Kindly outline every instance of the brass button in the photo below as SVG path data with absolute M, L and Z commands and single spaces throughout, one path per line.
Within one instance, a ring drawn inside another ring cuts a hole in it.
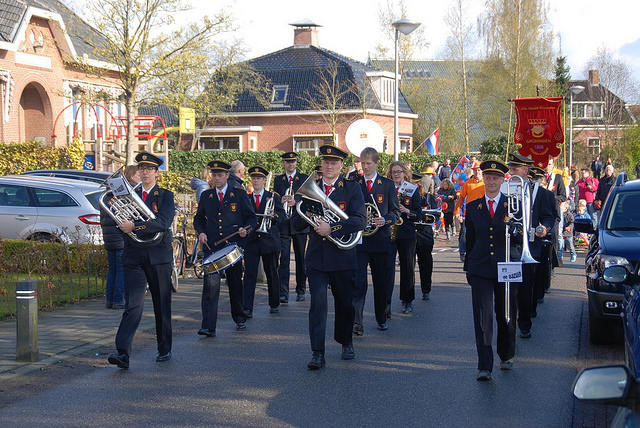
M 489 231 L 493 231 L 493 227 L 489 227 Z
M 494 254 L 494 252 L 490 252 L 490 255 L 493 256 Z
M 491 242 L 490 247 L 493 247 L 495 245 L 492 243 Z
M 222 222 L 222 219 L 217 220 L 220 222 Z
M 489 238 L 492 239 L 493 239 L 493 235 L 489 235 Z

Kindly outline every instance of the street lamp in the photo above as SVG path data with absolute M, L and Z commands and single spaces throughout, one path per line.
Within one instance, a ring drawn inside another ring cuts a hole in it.
M 571 168 L 573 164 L 572 162 L 573 142 L 573 110 L 572 106 L 573 102 L 573 95 L 577 95 L 584 91 L 585 87 L 578 85 L 570 87 L 570 128 L 569 151 L 569 170 L 571 173 Z
M 394 115 L 394 161 L 398 161 L 399 157 L 399 144 L 400 146 L 398 131 L 398 103 L 399 97 L 398 74 L 399 63 L 398 46 L 399 32 L 405 35 L 409 34 L 419 27 L 422 24 L 406 19 L 401 19 L 393 22 L 392 25 L 395 30 L 395 67 L 394 80 L 395 84 Z

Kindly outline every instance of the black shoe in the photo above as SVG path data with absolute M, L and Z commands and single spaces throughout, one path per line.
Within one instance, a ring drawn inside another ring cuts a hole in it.
M 109 302 L 108 302 L 106 303 L 105 304 L 105 308 L 110 309 L 113 307 L 113 304 Z
M 426 301 L 430 300 L 430 296 L 428 295 L 431 293 L 425 292 L 424 292 L 422 296 L 422 300 Z
M 404 305 L 403 303 L 403 308 L 402 312 L 403 314 L 407 314 L 412 313 L 412 304 L 410 303 L 405 303 Z
M 270 307 L 270 313 L 273 314 L 279 313 L 279 308 L 277 307 Z
M 280 303 L 283 304 L 288 304 L 288 298 L 286 297 L 281 296 L 280 299 Z
M 213 330 L 203 328 L 199 330 L 198 330 L 197 334 L 200 335 L 211 337 L 215 337 L 216 335 L 215 331 Z
M 531 338 L 531 331 L 529 330 L 520 330 L 520 332 L 519 337 L 522 338 L 526 339 Z
M 353 329 L 353 334 L 357 336 L 363 336 L 364 333 L 363 326 L 360 324 L 355 323 Z
M 171 354 L 170 350 L 168 353 L 162 354 L 158 353 L 156 356 L 156 362 L 165 362 L 170 360 L 172 355 Z
M 117 310 L 121 310 L 125 308 L 125 305 L 123 304 L 112 304 L 111 309 Z
M 532 311 L 531 318 L 536 318 L 537 316 L 537 312 L 533 311 L 535 312 L 533 312 Z
M 385 316 L 387 319 L 391 319 L 391 304 L 387 304 L 385 310 Z
M 238 322 L 236 326 L 236 330 L 241 331 L 246 330 L 246 323 L 244 322 Z
M 305 295 L 303 294 L 297 294 L 296 300 L 297 302 L 302 301 L 306 300 L 305 299 Z
M 252 319 L 253 317 L 252 310 L 245 310 L 243 311 L 244 313 L 246 318 L 248 319 Z
M 119 368 L 124 369 L 128 369 L 129 367 L 129 356 L 125 353 L 120 353 L 116 354 L 112 354 L 108 357 L 108 361 L 110 364 L 117 365 Z
M 544 302 L 544 297 L 542 297 L 538 299 L 537 302 L 539 304 L 543 304 Z
M 324 353 L 322 352 L 313 352 L 312 358 L 307 365 L 308 369 L 311 370 L 316 370 L 320 369 L 325 366 L 325 362 Z
M 385 322 L 386 323 L 378 324 L 378 330 L 385 331 L 389 329 L 388 324 Z
M 353 360 L 355 357 L 355 352 L 352 344 L 347 344 L 349 345 L 342 345 L 342 354 L 341 356 L 342 360 Z

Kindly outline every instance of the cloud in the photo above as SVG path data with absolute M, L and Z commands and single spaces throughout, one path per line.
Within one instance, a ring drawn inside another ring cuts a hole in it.
M 619 54 L 624 56 L 639 57 L 640 57 L 640 38 L 639 38 L 634 41 L 623 45 L 622 45 L 619 50 Z

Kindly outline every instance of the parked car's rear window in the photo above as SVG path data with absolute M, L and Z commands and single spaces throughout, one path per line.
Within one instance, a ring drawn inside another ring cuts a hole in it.
M 96 210 L 100 210 L 99 201 L 102 192 L 95 192 L 86 194 L 85 195 L 91 204 Z
M 0 184 L 0 205 L 5 206 L 30 206 L 30 202 L 28 193 L 26 187 L 22 186 L 13 185 L 5 184 Z
M 619 192 L 616 194 L 609 213 L 606 223 L 606 229 L 615 230 L 640 230 L 640 192 L 635 192 L 628 191 L 624 192 Z
M 72 197 L 65 193 L 49 189 L 37 188 L 33 188 L 34 193 L 39 207 L 63 207 L 76 206 L 78 205 Z

